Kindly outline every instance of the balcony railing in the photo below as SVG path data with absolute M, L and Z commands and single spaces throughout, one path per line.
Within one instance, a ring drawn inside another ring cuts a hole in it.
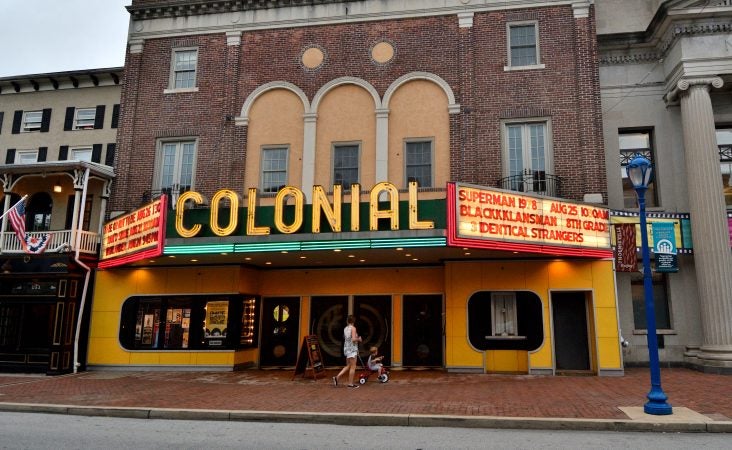
M 498 188 L 514 191 L 537 194 L 555 197 L 560 197 L 561 189 L 561 178 L 556 175 L 548 174 L 543 171 L 524 170 L 521 174 L 514 175 L 500 179 L 498 182 Z
M 35 232 L 29 232 L 28 235 L 33 236 L 40 236 L 47 234 L 51 234 L 51 239 L 44 253 L 63 253 L 75 251 L 76 240 L 75 235 L 73 230 L 59 230 L 57 231 Z M 78 231 L 80 239 L 79 244 L 80 253 L 89 254 L 97 254 L 100 241 L 100 237 L 98 233 L 83 231 Z M 5 232 L 2 236 L 2 248 L 0 248 L 0 252 L 5 254 L 16 253 L 25 253 L 21 242 L 14 232 Z

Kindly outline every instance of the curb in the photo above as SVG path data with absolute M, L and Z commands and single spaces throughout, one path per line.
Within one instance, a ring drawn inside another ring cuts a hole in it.
M 310 423 L 340 425 L 479 428 L 541 430 L 612 431 L 632 432 L 721 433 L 732 433 L 732 421 L 696 422 L 657 422 L 609 419 L 537 418 L 485 416 L 428 415 L 410 414 L 337 413 L 322 413 L 236 410 L 174 409 L 127 407 L 89 407 L 74 405 L 35 404 L 25 403 L 0 403 L 0 411 L 9 412 L 44 413 L 86 416 L 144 419 L 269 422 L 292 423 Z

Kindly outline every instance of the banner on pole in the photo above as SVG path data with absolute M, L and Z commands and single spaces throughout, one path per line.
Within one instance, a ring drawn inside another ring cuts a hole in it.
M 678 272 L 677 251 L 673 225 L 668 223 L 654 223 L 652 228 L 653 236 L 655 260 L 655 268 L 656 272 Z
M 635 224 L 631 223 L 614 224 L 616 237 L 615 258 L 615 270 L 618 272 L 637 272 L 636 242 L 636 235 Z

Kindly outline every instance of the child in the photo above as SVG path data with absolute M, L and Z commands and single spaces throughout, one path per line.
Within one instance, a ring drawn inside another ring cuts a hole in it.
M 368 368 L 373 371 L 377 372 L 379 377 L 381 377 L 385 371 L 385 370 L 381 361 L 383 360 L 383 356 L 378 356 L 378 348 L 375 346 L 371 346 L 369 350 L 370 354 L 367 363 Z

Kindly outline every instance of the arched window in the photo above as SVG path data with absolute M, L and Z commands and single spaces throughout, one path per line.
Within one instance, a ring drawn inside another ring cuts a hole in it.
M 51 214 L 53 206 L 53 202 L 50 196 L 46 193 L 37 193 L 32 195 L 26 207 L 26 229 L 29 231 L 46 231 L 50 229 L 51 221 Z

